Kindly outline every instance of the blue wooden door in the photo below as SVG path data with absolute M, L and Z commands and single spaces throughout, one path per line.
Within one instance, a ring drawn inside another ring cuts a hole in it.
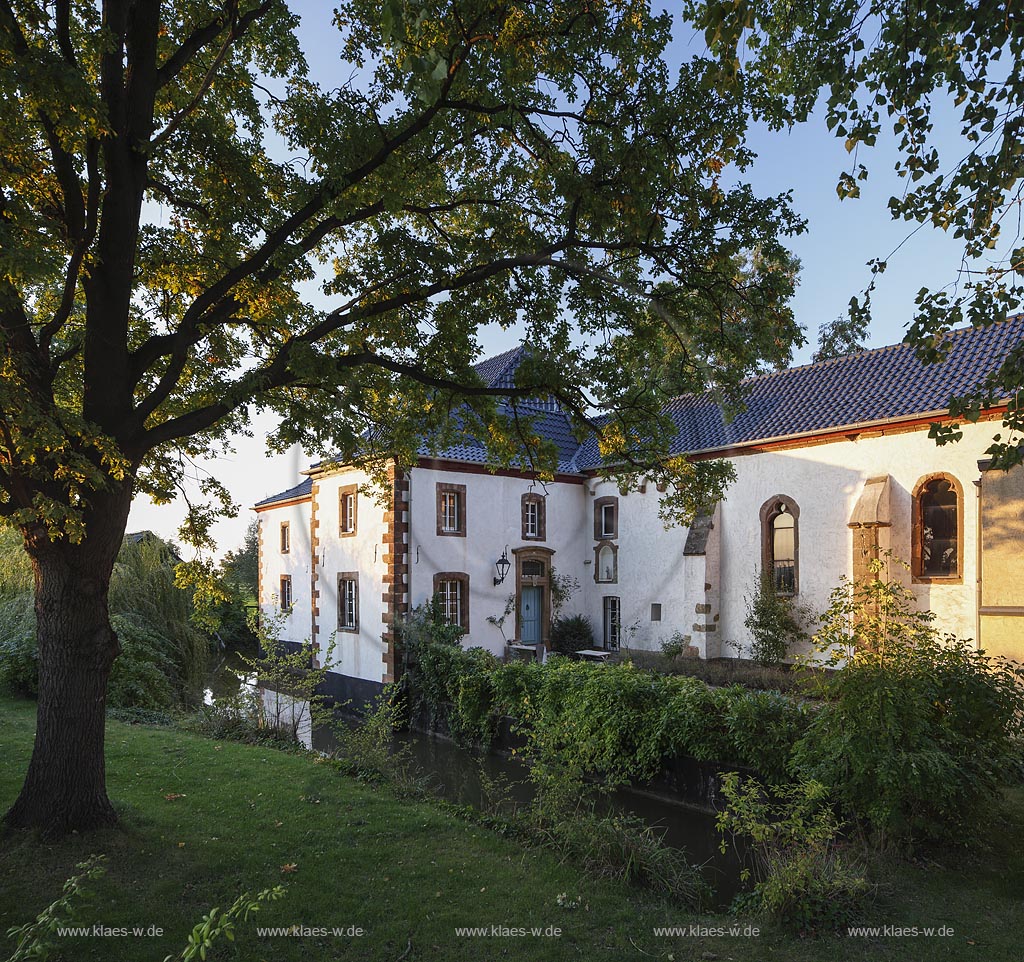
M 534 586 L 523 586 L 521 590 L 520 609 L 520 640 L 522 644 L 536 645 L 541 643 L 542 639 L 541 623 L 542 611 L 542 588 Z

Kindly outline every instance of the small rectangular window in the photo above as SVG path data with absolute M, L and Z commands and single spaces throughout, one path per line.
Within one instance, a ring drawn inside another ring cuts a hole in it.
M 466 486 L 444 483 L 438 483 L 436 487 L 437 495 L 437 534 L 444 536 L 466 536 Z
M 652 622 L 660 622 L 662 619 L 662 607 L 660 603 L 651 603 L 651 615 L 650 617 Z
M 620 625 L 620 598 L 613 596 L 606 596 L 603 600 L 603 640 L 605 649 L 616 650 L 620 647 L 621 630 Z
M 339 531 L 342 536 L 351 536 L 355 534 L 357 529 L 357 485 L 347 485 L 339 489 Z
M 457 532 L 460 527 L 460 519 L 461 513 L 458 493 L 454 492 L 444 492 L 442 495 L 442 531 L 450 533 Z
M 281 553 L 289 553 L 290 549 L 290 526 L 289 522 L 282 522 L 280 526 L 280 549 Z
M 542 541 L 546 539 L 546 501 L 544 496 L 529 492 L 522 495 L 521 504 L 522 536 L 524 540 L 538 540 Z
M 358 574 L 354 572 L 346 572 L 339 575 L 338 580 L 338 629 L 344 631 L 358 631 Z
M 539 531 L 538 518 L 538 505 L 536 501 L 528 501 L 525 506 L 526 515 L 525 518 L 525 537 L 536 537 Z
M 288 611 L 293 607 L 292 586 L 292 580 L 290 575 L 283 575 L 280 579 L 280 591 L 279 595 L 280 609 L 283 611 Z
M 446 623 L 462 627 L 462 596 L 463 586 L 461 580 L 441 580 L 439 593 L 441 598 L 442 616 Z
M 618 538 L 618 499 L 614 496 L 605 496 L 596 500 L 594 504 L 594 540 L 613 540 Z

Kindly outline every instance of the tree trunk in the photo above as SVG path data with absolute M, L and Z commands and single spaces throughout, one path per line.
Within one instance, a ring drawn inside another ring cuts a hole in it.
M 39 689 L 35 743 L 29 767 L 20 795 L 4 818 L 9 827 L 37 828 L 52 836 L 114 824 L 118 819 L 106 794 L 104 750 L 106 689 L 111 667 L 121 648 L 109 621 L 108 596 L 112 567 L 122 540 L 131 494 L 105 500 L 108 511 L 89 511 L 86 520 L 87 537 L 77 546 L 64 540 L 51 542 L 41 525 L 25 530 L 25 543 L 34 565 L 39 675 Z

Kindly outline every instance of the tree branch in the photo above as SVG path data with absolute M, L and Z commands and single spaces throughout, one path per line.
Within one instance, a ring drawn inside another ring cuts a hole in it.
M 240 39 L 252 24 L 263 17 L 279 0 L 266 0 L 257 7 L 240 17 L 237 16 L 238 4 L 237 0 L 228 0 L 224 10 L 219 17 L 193 31 L 157 71 L 157 85 L 159 90 L 175 79 L 192 60 L 198 52 L 216 39 L 224 29 L 232 24 L 233 40 Z

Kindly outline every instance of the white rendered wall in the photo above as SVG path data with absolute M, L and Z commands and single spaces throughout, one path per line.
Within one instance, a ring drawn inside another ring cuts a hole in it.
M 340 531 L 339 488 L 352 485 L 371 487 L 368 476 L 362 470 L 347 470 L 321 477 L 315 481 L 316 500 L 318 576 L 318 644 L 325 654 L 333 633 L 334 651 L 328 664 L 324 654 L 324 663 L 333 671 L 351 677 L 380 682 L 383 677 L 384 588 L 383 577 L 387 569 L 383 559 L 388 550 L 382 541 L 388 530 L 385 513 L 388 509 L 375 498 L 376 489 L 357 491 L 356 535 L 342 536 Z M 343 572 L 358 572 L 358 631 L 339 630 L 337 576 Z
M 483 647 L 499 655 L 505 649 L 501 631 L 486 621 L 489 616 L 500 617 L 509 596 L 515 593 L 515 560 L 513 549 L 521 547 L 547 547 L 556 550 L 550 562 L 559 574 L 576 577 L 584 587 L 593 567 L 584 568 L 583 562 L 592 556 L 592 522 L 585 522 L 585 486 L 569 482 L 554 482 L 543 485 L 528 479 L 468 471 L 417 468 L 410 471 L 409 512 L 409 585 L 411 606 L 416 607 L 432 598 L 434 574 L 442 571 L 467 573 L 470 580 L 469 630 L 465 645 Z M 466 537 L 437 535 L 436 483 L 466 485 Z M 522 540 L 521 497 L 527 493 L 546 495 L 546 540 Z M 507 545 L 512 566 L 502 586 L 494 586 L 495 563 Z M 581 590 L 567 603 L 564 614 L 582 610 L 583 594 Z M 511 640 L 515 631 L 515 615 L 513 611 L 503 625 L 505 636 Z
M 750 592 L 761 556 L 760 507 L 771 497 L 782 494 L 794 499 L 799 507 L 799 601 L 820 612 L 827 606 L 829 593 L 843 575 L 852 576 L 852 534 L 847 524 L 867 478 L 890 475 L 892 529 L 888 533 L 893 554 L 910 563 L 912 491 L 922 477 L 942 471 L 957 478 L 964 494 L 962 584 L 913 584 L 920 608 L 935 611 L 939 628 L 969 639 L 976 636 L 977 544 L 977 497 L 974 483 L 980 476 L 977 463 L 992 440 L 993 424 L 965 425 L 961 442 L 938 448 L 925 429 L 886 436 L 841 441 L 734 458 L 737 480 L 729 487 L 722 505 L 722 600 L 721 628 L 723 640 L 749 644 L 749 635 L 743 623 L 746 610 L 744 596 Z
M 310 546 L 310 500 L 260 510 L 257 514 L 260 525 L 260 606 L 264 615 L 278 626 L 274 634 L 281 640 L 301 643 L 310 640 L 311 633 Z M 279 597 L 281 575 L 291 575 L 293 604 L 289 611 L 281 612 Z M 282 521 L 289 523 L 290 549 L 287 553 L 280 552 L 280 529 Z
M 634 491 L 622 496 L 615 483 L 593 480 L 588 485 L 587 509 L 580 523 L 586 534 L 589 565 L 585 569 L 585 612 L 593 627 L 599 648 L 603 639 L 603 598 L 616 595 L 620 600 L 621 646 L 657 650 L 660 641 L 687 626 L 683 617 L 684 577 L 682 560 L 687 531 L 677 527 L 666 531 L 658 516 L 659 493 L 653 485 L 647 485 L 645 493 Z M 594 549 L 598 542 L 594 538 L 594 506 L 596 499 L 615 496 L 618 500 L 618 538 L 609 540 L 617 546 L 617 581 L 613 583 L 595 583 Z M 655 623 L 651 620 L 651 603 L 661 603 L 663 620 Z

